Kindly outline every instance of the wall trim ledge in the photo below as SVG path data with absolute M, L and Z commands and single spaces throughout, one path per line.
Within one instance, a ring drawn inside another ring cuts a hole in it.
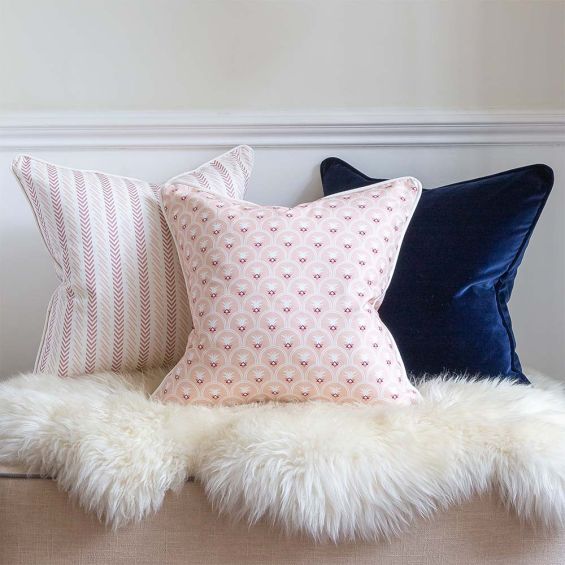
M 424 110 L 415 112 L 361 110 L 355 111 L 334 110 L 335 111 L 295 113 L 291 112 L 264 113 L 108 112 L 76 113 L 63 112 L 45 113 L 0 113 L 0 150 L 35 150 L 68 149 L 72 150 L 167 149 L 222 147 L 245 143 L 258 147 L 407 146 L 482 145 L 565 145 L 565 111 L 531 112 L 432 112 Z

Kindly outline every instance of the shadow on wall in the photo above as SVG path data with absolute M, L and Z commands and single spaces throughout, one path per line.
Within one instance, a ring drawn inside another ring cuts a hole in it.
M 22 228 L 13 228 L 10 238 L 11 243 L 2 241 L 0 245 L 0 262 L 2 274 L 0 281 L 0 351 L 1 379 L 17 372 L 28 371 L 34 369 L 30 364 L 30 350 L 37 351 L 43 329 L 42 324 L 25 324 L 21 320 L 39 320 L 45 317 L 50 297 L 58 282 L 53 268 L 52 260 L 43 243 L 39 231 Z M 17 308 L 12 307 L 17 303 Z

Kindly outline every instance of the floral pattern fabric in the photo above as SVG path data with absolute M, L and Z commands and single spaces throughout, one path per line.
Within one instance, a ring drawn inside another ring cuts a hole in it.
M 395 340 L 379 318 L 378 310 L 390 281 L 406 229 L 421 193 L 421 184 L 413 178 L 401 178 L 291 208 L 255 205 L 186 186 L 172 185 L 162 188 L 163 208 L 177 246 L 187 288 L 194 326 L 183 357 L 153 395 L 165 402 L 197 403 L 211 405 L 261 401 L 271 399 L 290 401 L 313 399 L 370 403 L 386 401 L 406 406 L 418 399 L 418 391 L 409 383 Z

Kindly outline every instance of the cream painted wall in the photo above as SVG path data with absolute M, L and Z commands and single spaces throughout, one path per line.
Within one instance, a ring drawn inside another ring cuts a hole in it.
M 483 110 L 550 109 L 565 108 L 565 1 L 464 1 L 224 0 L 0 0 L 0 67 L 3 76 L 0 91 L 0 111 L 61 110 L 257 110 L 377 107 Z
M 188 111 L 199 124 L 201 115 L 230 113 L 236 117 L 252 112 L 277 118 L 271 141 L 260 146 L 249 198 L 264 203 L 291 204 L 321 195 L 318 166 L 323 157 L 336 153 L 377 176 L 413 174 L 429 186 L 471 178 L 534 162 L 546 162 L 556 170 L 556 185 L 521 268 L 511 306 L 522 361 L 565 379 L 565 295 L 565 133 L 565 1 L 525 0 L 376 1 L 372 0 L 0 0 L 0 329 L 0 378 L 32 368 L 48 299 L 57 282 L 28 206 L 8 168 L 16 152 L 28 152 L 70 166 L 100 169 L 155 180 L 165 178 L 212 156 L 229 143 L 251 142 L 243 126 L 241 139 L 212 132 L 201 147 L 189 146 L 169 132 L 163 141 L 159 123 L 151 130 L 149 147 L 140 146 L 151 118 L 134 112 L 156 112 L 168 125 Z M 323 128 L 296 128 L 305 144 L 288 144 L 288 113 L 319 112 L 331 122 L 335 107 L 340 109 L 338 122 L 365 115 L 364 111 L 399 112 L 409 124 L 395 128 L 379 142 L 349 140 L 346 126 L 338 144 Z M 458 142 L 447 132 L 476 113 L 484 115 L 484 126 L 463 128 L 465 141 Z M 135 127 L 126 130 L 127 143 L 116 143 L 113 136 L 124 111 L 133 112 Z M 445 126 L 438 135 L 433 125 L 421 128 L 411 118 L 425 114 L 420 108 L 438 115 Z M 508 115 L 511 126 L 502 143 L 494 142 L 499 114 Z M 538 138 L 519 122 L 522 110 L 539 119 Z M 82 130 L 80 113 L 92 113 L 102 132 L 94 126 Z M 561 138 L 543 132 L 546 118 L 562 132 Z M 514 143 L 513 132 L 530 137 L 528 143 Z M 79 113 L 74 130 L 66 116 L 69 111 Z M 39 140 L 25 128 L 31 123 L 37 127 Z M 112 148 L 95 146 L 101 135 Z M 13 124 L 18 130 L 18 143 L 11 142 Z M 310 129 L 322 140 L 314 143 L 308 138 Z M 47 135 L 39 112 L 47 114 Z M 490 111 L 494 111 L 494 126 L 489 127 Z M 68 143 L 67 132 L 79 144 Z

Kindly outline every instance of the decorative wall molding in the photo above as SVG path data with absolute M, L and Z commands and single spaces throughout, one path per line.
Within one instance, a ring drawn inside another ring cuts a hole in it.
M 565 111 L 531 113 L 413 112 L 335 111 L 320 113 L 192 113 L 173 112 L 157 113 L 91 113 L 87 114 L 61 113 L 18 113 L 0 114 L 0 150 L 39 150 L 62 149 L 81 150 L 104 149 L 171 149 L 221 147 L 245 143 L 258 147 L 406 146 L 486 145 L 565 145 Z

